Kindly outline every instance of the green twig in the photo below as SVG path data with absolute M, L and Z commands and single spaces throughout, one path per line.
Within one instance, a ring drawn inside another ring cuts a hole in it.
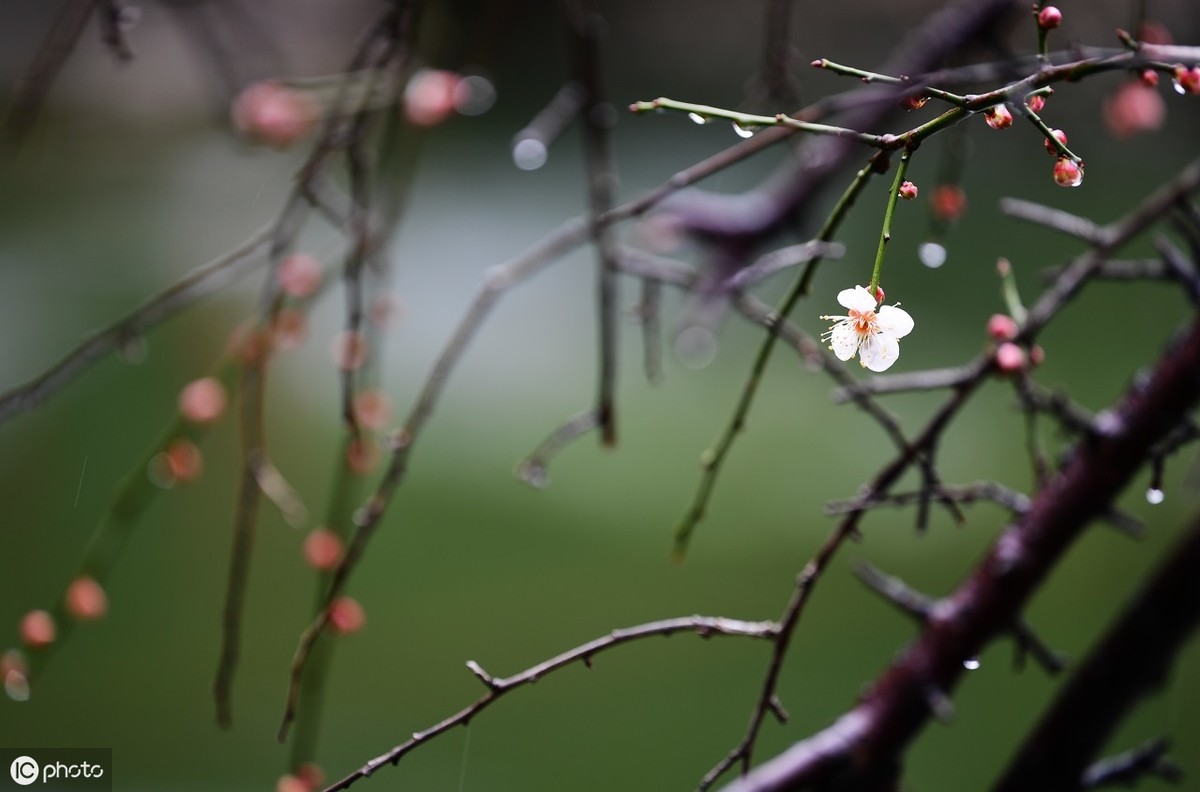
M 895 210 L 899 197 L 899 190 L 904 181 L 911 155 L 911 150 L 905 150 L 901 156 L 889 195 L 873 268 L 872 275 L 868 289 L 872 296 L 876 295 L 882 270 L 886 247 L 891 237 L 891 229 Z
M 801 297 L 807 294 L 822 258 L 816 257 L 808 263 L 800 277 L 780 305 L 761 344 L 736 407 L 728 423 L 716 442 L 701 454 L 702 477 L 691 506 L 675 528 L 673 557 L 680 560 L 685 556 L 690 537 L 696 526 L 703 518 L 720 469 L 737 435 L 741 432 L 777 340 L 780 321 L 788 316 Z M 823 242 L 829 242 L 874 173 L 876 166 L 884 155 L 880 153 L 876 155 L 860 170 L 834 206 L 816 238 Z

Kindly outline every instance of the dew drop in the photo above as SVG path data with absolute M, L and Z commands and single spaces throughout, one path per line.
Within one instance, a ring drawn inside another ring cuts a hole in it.
M 1187 90 L 1178 79 L 1173 79 L 1172 84 L 1175 92 L 1181 95 L 1185 95 L 1187 92 Z
M 736 135 L 744 139 L 752 137 L 755 132 L 755 128 L 743 127 L 735 122 L 731 124 Z
M 689 112 L 688 117 L 690 120 L 699 125 L 706 125 L 710 120 L 709 118 L 700 114 L 693 112 Z
M 971 671 L 976 670 L 980 668 L 981 664 L 978 658 L 971 658 L 963 661 L 963 666 L 966 670 Z
M 535 138 L 523 138 L 515 143 L 512 152 L 514 162 L 519 169 L 527 171 L 537 170 L 545 164 L 548 158 L 548 152 L 546 146 L 542 141 Z
M 697 370 L 705 368 L 711 364 L 716 357 L 717 349 L 716 340 L 712 332 L 705 328 L 697 326 L 685 328 L 675 339 L 675 354 L 684 367 Z
M 1160 504 L 1165 500 L 1165 495 L 1163 491 L 1156 487 L 1150 487 L 1146 493 L 1146 499 L 1149 504 L 1154 505 Z
M 455 88 L 453 96 L 455 108 L 462 116 L 477 116 L 487 112 L 494 105 L 496 98 L 496 91 L 491 81 L 481 75 L 470 75 L 462 79 Z
M 4 683 L 5 692 L 10 699 L 14 701 L 21 702 L 27 701 L 30 697 L 30 688 L 28 680 L 24 673 L 18 670 L 14 669 L 9 671 L 5 676 Z
M 934 242 L 927 242 L 920 245 L 918 249 L 918 256 L 922 263 L 928 268 L 935 269 L 940 267 L 946 262 L 946 249 L 941 244 Z
M 148 355 L 148 344 L 143 336 L 138 335 L 127 338 L 121 341 L 117 351 L 118 356 L 125 362 L 132 365 L 139 365 L 145 362 Z

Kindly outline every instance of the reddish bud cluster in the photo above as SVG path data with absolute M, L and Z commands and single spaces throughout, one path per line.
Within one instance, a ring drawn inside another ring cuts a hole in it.
M 1040 113 L 1045 105 L 1045 97 L 1041 94 L 1031 94 L 1026 99 L 1026 105 L 1033 113 Z
M 1013 122 L 1013 117 L 1011 111 L 1003 104 L 999 104 L 985 109 L 984 114 L 985 120 L 989 127 L 996 129 L 1003 129 L 1011 126 Z
M 315 293 L 320 286 L 322 277 L 322 266 L 313 256 L 301 253 L 297 253 L 286 257 L 280 262 L 276 269 L 276 280 L 281 290 L 290 297 L 300 299 L 308 297 Z
M 304 541 L 303 552 L 306 562 L 312 567 L 319 570 L 329 570 L 335 567 L 342 559 L 343 545 L 337 534 L 327 528 L 321 527 L 311 531 Z
M 1053 176 L 1056 183 L 1061 186 L 1068 187 L 1072 187 L 1079 186 L 1083 179 L 1083 169 L 1079 164 L 1067 157 L 1060 157 L 1056 162 L 1053 171 Z
M 242 133 L 253 139 L 278 149 L 286 148 L 312 130 L 321 112 L 316 103 L 308 94 L 286 87 L 275 81 L 263 81 L 248 86 L 234 100 L 231 113 L 234 125 Z
M 964 191 L 956 184 L 943 184 L 934 188 L 931 200 L 931 208 L 934 215 L 939 219 L 946 222 L 951 222 L 957 220 L 965 213 L 967 206 L 967 201 Z
M 335 633 L 341 635 L 348 635 L 360 631 L 365 624 L 365 612 L 361 605 L 354 599 L 348 596 L 341 596 L 330 605 L 328 615 L 330 629 Z
M 1013 340 L 1017 335 L 1019 329 L 1016 322 L 1011 317 L 1001 314 L 994 314 L 989 319 L 987 323 L 987 331 L 989 336 L 995 340 L 1001 342 L 1005 342 Z
M 911 200 L 917 198 L 919 190 L 916 185 L 910 181 L 904 181 L 900 186 L 898 192 L 899 197 L 905 200 Z
M 1195 66 L 1188 68 L 1180 65 L 1175 68 L 1174 77 L 1177 84 L 1184 92 L 1194 95 L 1200 95 L 1200 66 Z
M 1062 129 L 1056 129 L 1052 131 L 1052 136 L 1064 146 L 1067 144 L 1067 135 Z M 1058 155 L 1059 151 L 1052 141 L 1048 139 L 1044 140 L 1044 145 L 1048 153 L 1052 155 Z
M 1162 127 L 1166 114 L 1166 104 L 1157 91 L 1146 85 L 1144 80 L 1125 82 L 1105 99 L 1103 106 L 1103 116 L 1107 127 L 1114 136 L 1120 139 L 1128 138 L 1140 133 L 1154 131 Z
M 53 618 L 46 610 L 34 610 L 25 614 L 20 623 L 19 632 L 22 642 L 31 648 L 41 648 L 53 643 L 57 635 L 57 628 Z
M 406 116 L 413 125 L 424 127 L 430 127 L 442 123 L 455 111 L 462 78 L 459 74 L 450 71 L 431 69 L 422 69 L 411 77 L 404 91 L 404 107 Z
M 1046 6 L 1037 14 L 1037 19 L 1039 27 L 1044 30 L 1049 30 L 1057 28 L 1062 24 L 1063 18 L 1062 12 L 1056 6 Z
M 181 390 L 178 401 L 178 408 L 183 418 L 193 423 L 206 424 L 214 421 L 223 413 L 227 400 L 225 389 L 220 381 L 212 377 L 204 377 L 191 382 Z
M 72 617 L 80 621 L 92 621 L 102 618 L 107 612 L 108 603 L 105 591 L 94 579 L 88 576 L 80 576 L 71 582 L 67 589 L 65 596 L 65 608 Z

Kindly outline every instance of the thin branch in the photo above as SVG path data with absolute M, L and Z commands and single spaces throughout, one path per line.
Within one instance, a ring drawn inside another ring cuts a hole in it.
M 1144 777 L 1157 777 L 1172 783 L 1180 783 L 1184 777 L 1182 769 L 1164 756 L 1169 748 L 1169 741 L 1163 737 L 1156 737 L 1128 751 L 1095 762 L 1085 770 L 1081 785 L 1084 790 L 1096 789 L 1111 786 L 1133 787 Z
M 464 725 L 506 693 L 537 681 L 559 669 L 578 662 L 590 667 L 595 656 L 609 649 L 648 637 L 667 636 L 683 632 L 691 632 L 703 638 L 715 636 L 738 636 L 771 640 L 777 635 L 778 625 L 773 622 L 748 622 L 717 617 L 692 616 L 664 620 L 616 630 L 528 668 L 509 677 L 494 678 L 473 660 L 466 665 L 487 689 L 487 693 L 474 703 L 427 729 L 413 734 L 411 738 L 369 761 L 362 767 L 327 788 L 325 792 L 347 789 L 357 781 L 371 775 L 382 766 L 388 764 L 395 766 L 407 753 L 456 726 Z
M 599 43 L 602 20 L 593 15 L 578 10 L 569 22 L 576 77 L 583 91 L 582 116 L 589 202 L 588 222 L 590 236 L 597 252 L 597 305 L 599 352 L 598 390 L 595 409 L 596 425 L 600 432 L 602 446 L 613 447 L 616 443 L 615 393 L 617 368 L 618 292 L 615 244 L 610 226 L 601 222 L 601 217 L 612 208 L 617 175 L 613 160 L 610 136 L 615 119 L 615 110 L 604 98 L 599 55 Z
M 263 262 L 259 255 L 271 236 L 273 224 L 261 228 L 233 249 L 194 269 L 182 279 L 143 303 L 131 313 L 91 335 L 52 367 L 37 377 L 0 395 L 0 424 L 18 414 L 37 407 L 66 386 L 97 360 L 139 338 L 157 325 L 230 284 Z
M 4 127 L 3 134 L 4 142 L 11 145 L 19 144 L 35 121 L 51 86 L 77 45 L 97 4 L 94 0 L 65 0 L 42 41 L 32 62 L 23 76 Z
M 1025 513 L 1029 508 L 1031 502 L 1029 497 L 1022 493 L 1008 488 L 996 482 L 982 481 L 960 486 L 943 486 L 939 496 L 960 504 L 968 504 L 983 500 L 994 502 L 1017 515 Z M 865 503 L 859 498 L 828 502 L 824 507 L 827 514 L 835 515 L 881 507 L 904 507 L 918 503 L 923 495 L 921 490 L 878 497 L 870 503 Z
M 1104 245 L 1104 228 L 1086 218 L 1055 208 L 1023 199 L 1005 197 L 1000 200 L 999 207 L 1002 213 L 1012 218 L 1036 224 L 1081 240 L 1091 245 Z

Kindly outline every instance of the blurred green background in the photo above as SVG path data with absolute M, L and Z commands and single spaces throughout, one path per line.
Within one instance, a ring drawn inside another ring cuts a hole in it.
M 762 334 L 733 318 L 724 326 L 715 363 L 698 371 L 668 360 L 662 387 L 643 381 L 637 327 L 623 325 L 619 449 L 608 454 L 589 436 L 558 457 L 545 492 L 519 484 L 510 471 L 558 422 L 588 406 L 594 392 L 593 256 L 580 250 L 503 300 L 453 376 L 403 485 L 349 590 L 368 610 L 367 629 L 338 643 L 319 760 L 334 779 L 481 695 L 465 660 L 504 676 L 617 627 L 693 613 L 759 620 L 778 616 L 799 570 L 833 527 L 821 504 L 848 496 L 892 454 L 887 438 L 855 408 L 829 402 L 830 383 L 780 351 L 684 565 L 669 563 L 670 531 L 694 493 L 697 456 L 727 420 Z M 238 143 L 229 131 L 219 82 L 180 32 L 189 4 L 146 4 L 131 40 L 137 60 L 117 68 L 90 30 L 56 85 L 30 138 L 0 166 L 0 389 L 36 375 L 91 332 L 273 219 L 303 152 L 275 153 Z M 288 753 L 274 738 L 295 639 L 307 621 L 313 583 L 299 551 L 303 536 L 264 506 L 252 570 L 232 731 L 216 729 L 210 692 L 216 661 L 239 454 L 237 425 L 228 414 L 204 444 L 206 475 L 154 502 L 109 581 L 110 617 L 73 634 L 23 704 L 0 699 L 0 745 L 113 747 L 116 789 L 271 789 Z M 741 737 L 769 655 L 763 642 L 680 636 L 621 648 L 511 695 L 483 715 L 360 785 L 363 790 L 687 789 Z M 449 42 L 437 67 L 482 66 L 495 82 L 499 101 L 487 116 L 457 119 L 429 133 L 394 257 L 405 317 L 388 339 L 385 384 L 402 416 L 488 267 L 509 259 L 586 205 L 577 129 L 531 174 L 512 167 L 510 139 L 555 91 L 570 67 L 557 14 L 538 4 L 505 4 L 491 17 L 480 7 L 434 8 L 428 24 Z M 1045 114 L 1089 163 L 1081 189 L 1057 189 L 1036 132 L 1020 124 L 1001 134 L 973 121 L 965 182 L 971 209 L 947 239 L 948 264 L 930 271 L 914 255 L 929 226 L 926 204 L 902 205 L 887 265 L 886 288 L 917 320 L 894 372 L 962 363 L 983 348 L 986 317 L 1003 309 L 993 262 L 1006 255 L 1029 302 L 1043 270 L 1077 251 L 1075 244 L 997 213 L 1004 194 L 1040 201 L 1104 222 L 1117 217 L 1196 155 L 1200 102 L 1160 87 L 1169 113 L 1164 131 L 1116 141 L 1101 122 L 1100 103 L 1124 77 L 1112 75 L 1060 88 Z M 142 363 L 106 359 L 41 408 L 0 425 L 0 636 L 9 645 L 21 614 L 53 602 L 73 572 L 112 491 L 173 419 L 178 388 L 208 370 L 234 325 L 253 310 L 262 277 L 258 273 L 153 331 Z M 949 593 L 1005 523 L 1003 511 L 979 504 L 961 529 L 938 510 L 926 535 L 915 535 L 911 513 L 877 511 L 823 579 L 794 640 L 779 691 L 793 721 L 765 726 L 756 756 L 766 758 L 838 716 L 913 634 L 913 626 L 851 577 L 848 562 L 865 559 L 932 595 Z M 616 105 L 660 96 L 738 107 L 760 59 L 763 3 L 674 2 L 600 4 L 610 24 L 605 52 L 609 94 Z M 1139 542 L 1100 524 L 1085 535 L 1032 604 L 1028 619 L 1055 648 L 1081 657 L 1196 508 L 1191 453 L 1168 465 L 1165 504 L 1148 507 L 1144 474 L 1119 501 L 1150 528 Z M 1175 289 L 1144 285 L 1094 285 L 1046 331 L 1040 380 L 1096 410 L 1111 403 L 1189 313 Z M 1037 667 L 1014 673 L 1010 644 L 991 646 L 957 692 L 954 723 L 929 727 L 908 757 L 905 789 L 927 792 L 986 788 L 1056 688 Z M 337 382 L 327 343 L 341 323 L 341 298 L 332 292 L 315 311 L 307 345 L 280 358 L 270 377 L 267 432 L 272 455 L 315 513 L 322 513 L 338 445 Z M 335 72 L 382 2 L 259 4 L 273 47 L 245 46 L 232 61 L 245 79 Z M 936 4 L 857 2 L 796 7 L 793 36 L 799 64 L 821 56 L 870 68 Z M 1011 387 L 996 381 L 976 398 L 941 446 L 942 474 L 957 483 L 991 478 L 1027 490 L 1030 475 Z M 679 116 L 621 116 L 614 140 L 624 200 L 736 140 L 726 125 L 694 126 Z M 1164 691 L 1139 708 L 1111 744 L 1118 751 L 1165 732 L 1194 779 L 1200 772 L 1200 685 L 1194 641 Z M 886 189 L 880 180 L 842 230 L 847 256 L 826 266 L 794 319 L 816 334 L 839 289 L 868 279 Z M 2 89 L 11 93 L 55 5 L 22 0 L 0 8 Z M 1126 3 L 1066 4 L 1062 43 L 1108 44 L 1130 16 Z M 785 152 L 770 151 L 703 184 L 727 193 L 750 187 L 779 164 Z M 1200 39 L 1196 9 L 1186 2 L 1149 4 L 1180 43 Z M 938 396 L 904 396 L 886 402 L 911 431 L 934 406 Z M 934 140 L 914 160 L 910 176 L 922 187 L 935 183 L 941 142 Z M 850 86 L 830 75 L 802 72 L 804 100 Z M 787 285 L 783 275 L 759 290 L 774 301 Z M 333 237 L 312 234 L 317 253 L 335 249 Z M 1047 424 L 1050 449 L 1066 441 Z

